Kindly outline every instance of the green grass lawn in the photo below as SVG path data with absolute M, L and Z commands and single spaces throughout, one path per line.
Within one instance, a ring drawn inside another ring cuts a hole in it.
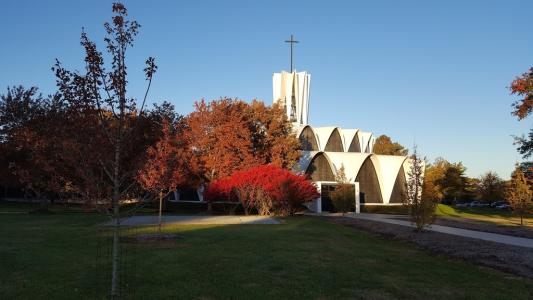
M 164 227 L 165 231 L 179 233 L 180 239 L 173 243 L 140 244 L 126 243 L 123 250 L 125 270 L 123 274 L 124 294 L 129 299 L 345 299 L 351 298 L 374 299 L 489 299 L 532 299 L 533 281 L 513 276 L 427 253 L 402 242 L 386 240 L 354 229 L 308 217 L 291 217 L 282 225 L 183 226 Z M 104 299 L 108 282 L 109 231 L 97 227 L 105 218 L 96 214 L 63 213 L 47 215 L 0 214 L 0 299 Z M 125 231 L 125 236 L 154 231 L 154 228 L 133 228 Z
M 501 225 L 506 225 L 513 226 L 520 225 L 520 218 L 508 210 L 503 210 L 487 207 L 460 207 L 460 208 L 442 204 L 438 204 L 436 212 L 437 216 L 454 217 L 495 223 Z M 524 225 L 533 226 L 533 216 L 524 217 Z

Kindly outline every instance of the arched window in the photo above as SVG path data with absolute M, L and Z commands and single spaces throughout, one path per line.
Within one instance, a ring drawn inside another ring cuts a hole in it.
M 327 158 L 323 153 L 319 153 L 312 159 L 306 171 L 306 174 L 310 175 L 312 181 L 316 182 L 317 181 L 335 181 L 335 176 L 332 169 L 330 164 Z
M 406 179 L 403 166 L 402 166 L 397 176 L 393 189 L 389 203 L 401 203 L 405 200 L 406 194 Z
M 327 142 L 325 147 L 325 151 L 334 152 L 344 152 L 343 147 L 341 136 L 338 129 L 334 129 Z
M 359 141 L 358 134 L 356 134 L 353 138 L 349 146 L 348 151 L 349 152 L 361 152 L 361 149 Z
M 307 151 L 319 151 L 318 146 L 315 135 L 311 127 L 307 126 L 301 131 L 299 138 L 301 144 L 302 150 Z
M 359 182 L 360 189 L 362 202 L 367 203 L 383 203 L 383 200 L 378 178 L 373 164 L 369 156 L 362 165 L 356 178 L 356 182 Z

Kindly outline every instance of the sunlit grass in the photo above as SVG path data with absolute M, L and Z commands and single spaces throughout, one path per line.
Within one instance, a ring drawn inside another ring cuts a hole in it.
M 492 208 L 476 207 L 453 207 L 448 205 L 438 204 L 436 212 L 437 216 L 461 218 L 494 223 L 500 225 L 504 225 L 513 226 L 520 225 L 520 220 L 519 216 L 514 215 L 511 211 Z M 524 225 L 533 226 L 533 216 L 524 217 Z

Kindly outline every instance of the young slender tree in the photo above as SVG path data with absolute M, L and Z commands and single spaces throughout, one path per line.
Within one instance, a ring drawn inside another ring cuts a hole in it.
M 112 8 L 113 15 L 111 23 L 104 23 L 106 34 L 105 41 L 107 53 L 110 58 L 109 69 L 104 63 L 106 59 L 84 30 L 81 35 L 81 44 L 85 51 L 85 72 L 71 71 L 64 68 L 58 61 L 52 70 L 56 73 L 58 89 L 57 97 L 77 110 L 82 112 L 84 108 L 94 110 L 97 117 L 94 128 L 103 137 L 105 142 L 95 159 L 99 164 L 99 168 L 95 171 L 88 168 L 89 172 L 83 175 L 82 180 L 87 187 L 94 182 L 98 182 L 98 192 L 99 202 L 105 202 L 109 199 L 110 216 L 113 222 L 112 261 L 110 299 L 119 298 L 120 245 L 120 234 L 121 201 L 133 192 L 136 186 L 135 177 L 142 161 L 139 156 L 135 156 L 138 149 L 146 146 L 140 142 L 142 122 L 145 118 L 145 104 L 150 88 L 153 76 L 157 68 L 154 58 L 150 57 L 146 60 L 146 66 L 144 70 L 147 82 L 147 87 L 139 107 L 136 100 L 127 94 L 127 72 L 126 57 L 127 51 L 131 47 L 140 27 L 137 22 L 128 20 L 126 7 L 120 3 L 113 3 Z M 94 180 L 101 177 L 106 176 L 105 180 Z
M 341 166 L 337 172 L 336 178 L 335 178 L 338 183 L 335 187 L 331 194 L 331 199 L 334 209 L 339 212 L 345 213 L 349 211 L 354 207 L 355 203 L 355 194 L 354 185 L 350 184 L 345 172 L 344 164 L 341 164 Z
M 425 226 L 433 223 L 435 216 L 435 209 L 436 203 L 433 199 L 425 197 L 423 193 L 424 175 L 424 160 L 419 155 L 415 145 L 413 153 L 409 158 L 410 166 L 408 173 L 406 185 L 406 194 L 404 200 L 404 205 L 408 207 L 411 221 L 416 227 L 417 231 L 423 230 Z
M 174 124 L 170 121 L 164 118 L 163 122 L 161 138 L 156 144 L 147 149 L 148 157 L 143 167 L 138 174 L 138 181 L 144 189 L 157 193 L 159 201 L 159 214 L 158 229 L 161 233 L 163 199 L 171 192 L 175 190 L 179 187 L 194 186 L 198 183 L 197 176 L 199 172 L 199 165 L 189 149 L 189 144 L 185 139 L 183 135 L 184 123 L 180 121 Z
M 527 214 L 533 212 L 533 201 L 531 188 L 528 183 L 526 177 L 518 165 L 517 165 L 512 175 L 511 182 L 509 189 L 507 193 L 507 198 L 514 212 L 520 216 L 521 225 L 523 225 L 523 217 Z

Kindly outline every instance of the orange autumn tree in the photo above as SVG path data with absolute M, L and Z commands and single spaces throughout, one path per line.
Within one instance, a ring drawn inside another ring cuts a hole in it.
M 179 120 L 174 124 L 167 119 L 163 119 L 161 137 L 156 144 L 148 148 L 146 161 L 143 167 L 139 170 L 137 178 L 139 183 L 144 189 L 158 194 L 159 202 L 159 219 L 158 224 L 159 232 L 161 231 L 163 198 L 167 196 L 172 191 L 180 187 L 190 186 L 194 186 L 198 184 L 198 175 L 200 168 L 189 147 L 189 143 L 184 134 L 185 125 L 183 121 Z
M 200 174 L 207 182 L 231 175 L 236 171 L 243 170 L 256 166 L 270 163 L 279 167 L 290 168 L 299 160 L 299 143 L 296 137 L 292 132 L 291 125 L 279 107 L 269 107 L 258 101 L 254 101 L 250 104 L 238 99 L 223 98 L 216 101 L 207 102 L 203 100 L 195 104 L 195 111 L 187 116 L 188 132 L 188 138 L 191 142 L 191 149 L 204 168 Z
M 514 110 L 513 110 L 512 114 L 516 116 L 520 120 L 525 118 L 532 112 L 533 108 L 533 66 L 529 71 L 516 78 L 511 84 L 510 90 L 512 94 L 514 94 L 520 97 L 520 99 L 514 102 L 513 105 Z
M 254 144 L 254 151 L 260 156 L 263 163 L 269 163 L 276 166 L 288 169 L 292 168 L 299 158 L 301 153 L 297 150 L 302 147 L 292 131 L 292 126 L 288 120 L 282 107 L 276 104 L 272 106 L 267 106 L 261 101 L 254 100 L 248 106 L 249 118 L 252 128 L 252 140 Z
M 513 108 L 512 114 L 518 118 L 518 120 L 522 120 L 529 116 L 533 110 L 533 66 L 529 71 L 516 78 L 511 84 L 510 90 L 513 95 L 519 96 L 519 99 L 514 102 L 512 106 Z M 515 144 L 518 145 L 518 152 L 525 158 L 531 157 L 533 153 L 533 128 L 529 133 L 527 139 L 525 136 L 515 137 Z

